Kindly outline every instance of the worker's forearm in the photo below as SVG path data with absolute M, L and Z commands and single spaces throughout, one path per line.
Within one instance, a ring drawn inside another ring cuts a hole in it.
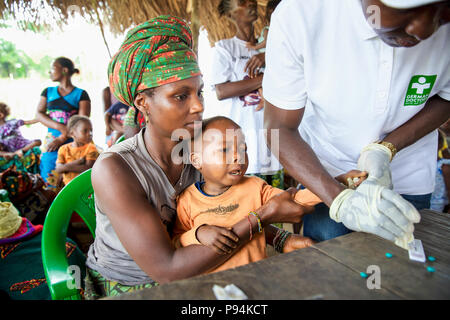
M 279 148 L 279 159 L 284 168 L 288 171 L 291 176 L 301 183 L 320 198 L 326 205 L 330 206 L 335 197 L 345 188 L 327 172 L 323 167 L 312 149 L 301 137 L 297 129 L 283 129 L 279 129 L 279 144 L 282 140 L 282 147 Z M 268 143 L 271 144 L 270 129 L 268 132 Z
M 450 102 L 439 97 L 439 96 L 435 96 L 430 99 L 422 110 L 404 124 L 396 129 L 386 136 L 383 140 L 392 143 L 398 151 L 414 143 L 440 126 L 448 120 L 450 116 Z
M 260 75 L 254 78 L 233 82 L 228 82 L 216 85 L 215 85 L 217 97 L 219 100 L 227 99 L 227 98 L 243 96 L 249 93 L 258 89 L 262 86 L 262 80 L 264 76 Z

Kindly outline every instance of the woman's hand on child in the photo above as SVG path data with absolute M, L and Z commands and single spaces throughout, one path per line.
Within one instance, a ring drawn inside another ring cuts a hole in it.
M 196 232 L 196 236 L 198 241 L 202 244 L 210 247 L 215 250 L 219 254 L 226 254 L 231 253 L 233 249 L 237 247 L 237 243 L 239 240 L 238 236 L 229 228 L 222 227 L 209 225 L 203 225 L 198 228 Z
M 283 248 L 283 253 L 286 253 L 291 252 L 298 249 L 301 249 L 309 247 L 315 243 L 312 239 L 295 234 L 291 234 L 287 238 Z
M 55 151 L 62 145 L 64 141 L 60 141 L 62 140 L 60 138 L 56 138 L 47 145 L 47 152 L 51 152 Z

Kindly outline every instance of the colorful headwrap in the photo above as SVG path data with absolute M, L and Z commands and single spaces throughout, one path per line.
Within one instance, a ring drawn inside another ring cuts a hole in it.
M 155 18 L 143 23 L 129 31 L 117 54 L 113 58 L 109 65 L 108 72 L 110 87 L 114 95 L 122 102 L 133 107 L 135 96 L 146 89 L 201 75 L 196 56 L 192 49 L 192 34 L 190 28 L 184 20 L 170 15 Z

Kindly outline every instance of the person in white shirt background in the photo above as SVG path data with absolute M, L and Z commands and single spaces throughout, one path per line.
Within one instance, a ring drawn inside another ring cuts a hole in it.
M 274 187 L 284 189 L 284 174 L 281 166 L 277 159 L 270 151 L 265 142 L 263 123 L 262 98 L 258 91 L 262 84 L 263 74 L 259 71 L 264 65 L 264 54 L 246 47 L 247 42 L 256 42 L 254 24 L 258 18 L 256 0 L 221 0 L 218 9 L 220 16 L 231 20 L 236 28 L 236 34 L 232 38 L 220 40 L 215 44 L 211 72 L 211 82 L 220 104 L 221 111 L 220 115 L 227 117 L 238 123 L 246 137 L 249 159 L 247 174 L 257 176 L 265 180 Z
M 450 116 L 450 23 L 450 1 L 428 0 L 317 0 L 311 1 L 283 0 L 272 15 L 266 49 L 266 61 L 263 85 L 265 104 L 264 125 L 268 129 L 267 144 L 272 147 L 270 132 L 278 132 L 280 141 L 279 160 L 290 174 L 322 199 L 325 203 L 317 206 L 315 212 L 304 217 L 304 235 L 318 241 L 330 239 L 355 230 L 372 233 L 388 239 L 405 248 L 413 238 L 414 223 L 421 221 L 417 210 L 429 207 L 434 185 L 436 166 L 437 130 Z M 355 168 L 369 172 L 369 177 L 355 190 L 346 190 L 331 177 Z

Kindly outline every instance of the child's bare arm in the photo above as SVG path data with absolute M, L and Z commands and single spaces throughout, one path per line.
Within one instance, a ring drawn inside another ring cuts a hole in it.
M 35 140 L 21 149 L 18 150 L 13 153 L 19 156 L 19 157 L 23 157 L 24 153 L 25 153 L 31 149 L 35 147 L 37 147 L 41 145 L 42 144 L 41 140 Z
M 82 158 L 65 164 L 58 164 L 55 170 L 60 173 L 74 172 L 75 173 L 81 173 L 89 169 L 94 165 L 95 161 L 96 160 L 87 160 L 84 158 Z M 59 169 L 58 170 L 58 165 L 59 165 Z
M 266 40 L 264 40 L 261 42 L 256 44 L 250 43 L 252 42 L 247 42 L 246 47 L 250 49 L 259 50 L 266 47 Z
M 24 125 L 31 125 L 36 123 L 40 123 L 39 122 L 37 119 L 34 119 L 30 120 L 26 120 L 22 121 L 24 122 Z

